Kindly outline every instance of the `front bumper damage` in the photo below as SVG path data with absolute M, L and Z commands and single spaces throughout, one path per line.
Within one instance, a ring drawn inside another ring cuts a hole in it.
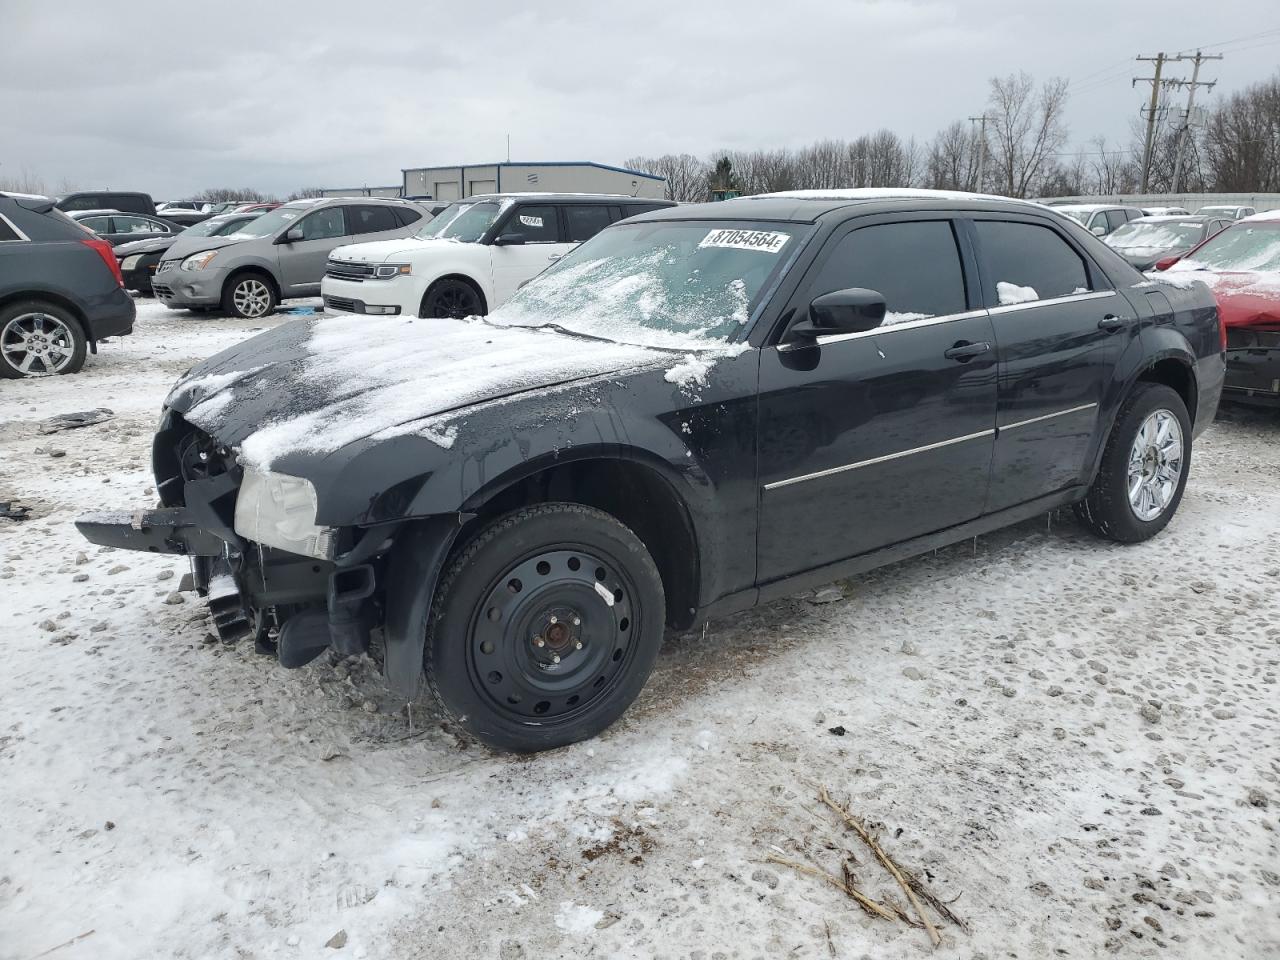
M 1280 332 L 1244 327 L 1229 327 L 1227 331 L 1228 339 L 1226 355 L 1226 377 L 1223 388 L 1225 396 L 1235 400 L 1266 405 L 1280 405 Z
M 382 629 L 384 671 L 390 689 L 407 697 L 415 696 L 422 670 L 422 652 L 431 593 L 448 550 L 459 528 L 459 515 L 383 522 L 340 529 L 339 548 L 332 560 L 314 559 L 244 539 L 234 531 L 235 502 L 243 475 L 232 453 L 168 413 L 157 436 L 154 460 L 163 504 L 150 510 L 90 513 L 76 520 L 77 529 L 90 542 L 107 547 L 189 557 L 192 572 L 184 585 L 207 599 L 216 632 L 227 643 L 252 638 L 259 652 L 274 654 L 284 667 L 302 667 L 330 648 L 346 656 L 368 653 L 374 631 Z M 400 538 L 406 549 L 392 550 Z

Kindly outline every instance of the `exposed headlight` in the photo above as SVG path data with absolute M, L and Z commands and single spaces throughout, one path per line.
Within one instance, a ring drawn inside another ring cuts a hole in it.
M 199 271 L 205 269 L 208 265 L 217 255 L 218 251 L 214 250 L 210 250 L 191 255 L 181 262 L 181 269 L 189 271 Z
M 323 560 L 333 559 L 335 529 L 317 526 L 315 522 L 318 503 L 314 486 L 307 480 L 277 473 L 246 469 L 236 500 L 234 527 L 237 534 L 249 540 L 297 554 Z
M 133 255 L 125 258 L 121 261 L 120 266 L 121 270 L 124 271 L 135 269 L 142 255 Z
M 404 276 L 411 275 L 411 265 L 407 264 L 383 264 L 377 266 L 375 272 L 376 279 L 386 279 L 398 276 Z

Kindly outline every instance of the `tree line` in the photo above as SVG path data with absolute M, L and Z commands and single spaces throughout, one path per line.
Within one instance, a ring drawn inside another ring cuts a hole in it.
M 984 123 L 957 119 L 924 143 L 884 129 L 849 140 L 824 139 L 803 147 L 717 152 L 705 159 L 689 153 L 631 157 L 623 165 L 666 178 L 667 199 L 690 202 L 707 200 L 714 191 L 735 191 L 743 195 L 803 189 L 910 186 L 995 193 L 1016 198 L 1134 193 L 1140 189 L 1146 125 L 1135 119 L 1128 143 L 1114 145 L 1097 135 L 1083 151 L 1065 151 L 1069 133 L 1064 116 L 1070 93 L 1067 79 L 1054 77 L 1039 83 L 1026 72 L 990 78 Z M 1149 192 L 1171 191 L 1179 137 L 1186 137 L 1181 184 L 1184 192 L 1280 192 L 1280 73 L 1218 101 L 1202 123 L 1183 129 L 1181 110 L 1173 106 L 1158 113 L 1149 176 Z

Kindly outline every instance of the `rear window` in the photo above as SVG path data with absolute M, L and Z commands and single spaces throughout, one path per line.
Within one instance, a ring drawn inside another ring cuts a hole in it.
M 8 225 L 5 219 L 0 218 L 0 242 L 7 241 L 12 241 L 20 239 L 16 231 Z
M 978 236 L 983 264 L 982 276 L 988 303 L 1003 306 L 1088 292 L 1091 288 L 1084 261 L 1058 233 L 1045 226 L 1019 222 L 977 220 L 974 225 Z

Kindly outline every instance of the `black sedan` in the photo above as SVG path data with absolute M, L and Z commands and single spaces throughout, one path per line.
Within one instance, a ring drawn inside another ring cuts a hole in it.
M 147 295 L 152 294 L 152 279 L 163 255 L 178 239 L 223 236 L 233 233 L 244 224 L 259 216 L 260 212 L 226 214 L 209 218 L 178 233 L 118 244 L 114 251 L 119 261 L 126 288 Z
M 69 216 L 114 246 L 127 242 L 162 237 L 176 237 L 184 228 L 180 225 L 157 216 L 151 216 L 108 210 L 69 211 Z
M 940 191 L 803 191 L 665 208 L 608 227 L 547 268 L 489 316 L 461 319 L 311 317 L 275 327 L 193 368 L 167 397 L 152 449 L 161 508 L 81 517 L 80 531 L 100 545 L 191 556 L 194 580 L 224 638 L 250 638 L 296 667 L 329 649 L 360 655 L 378 632 L 387 684 L 408 701 L 424 680 L 457 730 L 504 749 L 541 750 L 593 736 L 618 718 L 638 694 L 658 657 L 665 625 L 677 630 L 1071 505 L 1095 535 L 1130 543 L 1154 537 L 1174 517 L 1189 474 L 1194 440 L 1215 417 L 1224 371 L 1217 306 L 1205 285 L 1148 281 L 1084 228 L 1038 205 Z
M 1151 270 L 1166 259 L 1175 260 L 1209 237 L 1213 236 L 1234 222 L 1223 216 L 1161 215 L 1138 218 L 1120 227 L 1105 237 L 1104 241 L 1136 268 L 1143 271 Z

